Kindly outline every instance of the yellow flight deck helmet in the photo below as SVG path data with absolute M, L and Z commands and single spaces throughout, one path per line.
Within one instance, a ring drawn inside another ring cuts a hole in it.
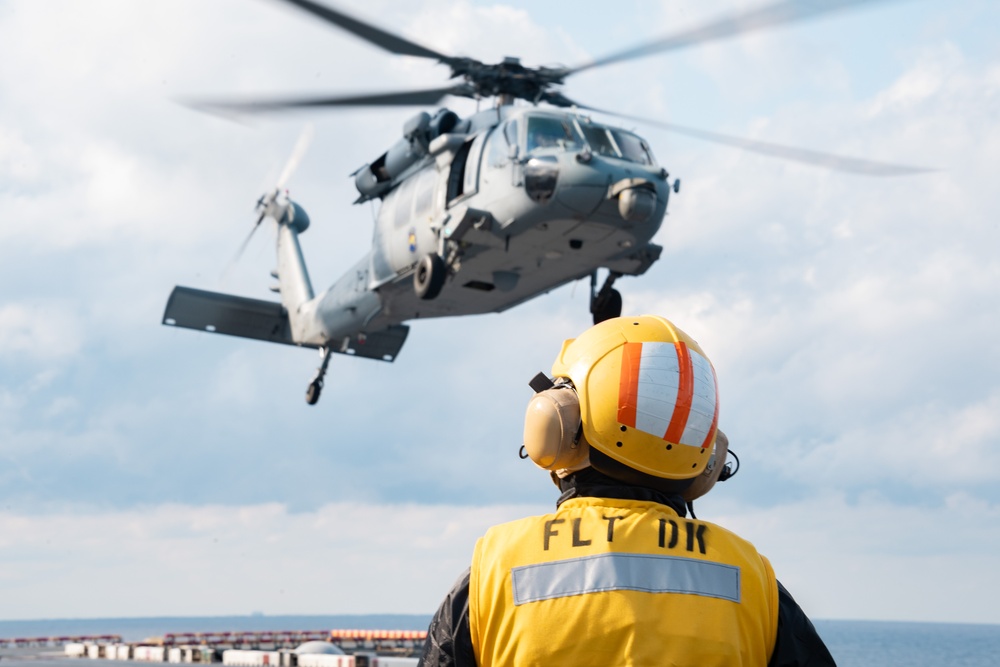
M 637 483 L 654 485 L 665 490 L 683 492 L 699 476 L 711 477 L 710 489 L 725 462 L 726 451 L 714 452 L 718 430 L 718 391 L 715 370 L 698 343 L 663 317 L 647 315 L 609 319 L 594 326 L 575 339 L 565 341 L 551 372 L 557 383 L 551 389 L 537 393 L 528 408 L 525 424 L 525 450 L 538 465 L 549 470 L 574 470 L 589 464 L 613 477 L 633 482 L 636 472 L 643 474 Z

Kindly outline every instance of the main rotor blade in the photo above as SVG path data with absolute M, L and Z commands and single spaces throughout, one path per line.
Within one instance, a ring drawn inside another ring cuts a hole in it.
M 801 22 L 829 14 L 863 6 L 867 7 L 897 0 L 780 0 L 774 3 L 711 22 L 704 25 L 618 52 L 568 70 L 567 75 L 593 68 L 639 58 L 658 53 L 671 51 L 781 25 Z
M 287 3 L 298 7 L 312 14 L 340 27 L 373 44 L 395 54 L 436 59 L 449 64 L 454 58 L 439 53 L 433 50 L 355 18 L 322 4 L 308 0 L 281 0 Z
M 582 108 L 659 127 L 666 130 L 711 142 L 739 148 L 747 151 L 837 171 L 869 176 L 900 176 L 934 172 L 938 169 L 884 163 L 863 159 L 737 137 L 666 122 L 597 109 L 583 105 L 576 105 Z
M 275 111 L 299 108 L 371 106 L 422 106 L 433 105 L 448 95 L 472 97 L 472 91 L 467 85 L 461 85 L 433 89 L 327 97 L 297 98 L 276 98 L 268 100 L 221 101 L 193 101 L 186 103 L 196 109 L 217 113 L 249 113 Z

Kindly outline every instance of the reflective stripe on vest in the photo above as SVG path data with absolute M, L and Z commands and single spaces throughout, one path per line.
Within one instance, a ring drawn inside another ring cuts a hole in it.
M 651 555 L 610 553 L 580 558 L 518 567 L 511 570 L 515 605 L 547 599 L 615 590 L 632 590 L 653 593 L 682 593 L 740 601 L 740 567 L 685 558 Z

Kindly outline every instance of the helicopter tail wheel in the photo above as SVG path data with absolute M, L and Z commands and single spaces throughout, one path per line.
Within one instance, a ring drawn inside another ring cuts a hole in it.
M 594 325 L 607 320 L 621 316 L 622 308 L 622 297 L 620 292 L 616 289 L 610 288 L 596 301 L 592 310 Z
M 322 380 L 317 379 L 311 382 L 308 387 L 306 393 L 306 402 L 310 405 L 315 405 L 319 400 L 323 384 Z
M 314 405 L 318 402 L 324 383 L 324 379 L 333 350 L 330 346 L 320 347 L 320 353 L 322 357 L 322 361 L 320 367 L 316 370 L 316 375 L 309 385 L 306 392 L 306 402 L 310 405 Z
M 419 262 L 414 273 L 414 289 L 416 294 L 420 299 L 429 300 L 436 298 L 443 287 L 447 271 L 444 261 L 439 255 L 433 253 L 424 256 Z

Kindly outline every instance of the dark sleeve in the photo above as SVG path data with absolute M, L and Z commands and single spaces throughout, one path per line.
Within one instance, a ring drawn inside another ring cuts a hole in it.
M 835 667 L 835 662 L 829 651 L 815 629 L 812 623 L 787 590 L 778 582 L 779 605 L 777 638 L 774 651 L 767 667 Z
M 469 595 L 470 571 L 466 570 L 459 578 L 440 606 L 429 625 L 427 638 L 417 667 L 476 667 L 469 622 Z

